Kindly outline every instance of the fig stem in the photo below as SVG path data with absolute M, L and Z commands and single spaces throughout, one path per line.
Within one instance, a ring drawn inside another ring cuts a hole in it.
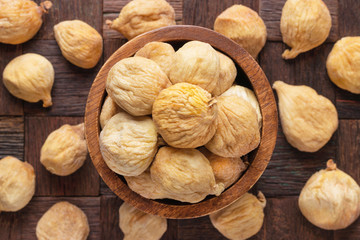
M 40 5 L 42 9 L 42 10 L 44 13 L 48 13 L 48 11 L 53 5 L 51 1 L 43 1 L 45 2 L 41 2 Z
M 332 159 L 329 159 L 327 162 L 327 169 L 325 169 L 331 171 L 332 170 L 336 170 L 337 166 L 336 168 L 336 165 Z

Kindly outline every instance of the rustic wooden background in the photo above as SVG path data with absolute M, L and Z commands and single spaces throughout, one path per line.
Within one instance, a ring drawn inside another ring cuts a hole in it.
M 84 111 L 88 92 L 92 82 L 103 63 L 116 49 L 126 42 L 122 36 L 105 25 L 105 19 L 114 19 L 128 0 L 53 0 L 54 6 L 44 18 L 44 24 L 33 40 L 18 46 L 0 44 L 0 73 L 11 59 L 23 53 L 32 52 L 42 54 L 52 62 L 56 71 L 55 83 L 52 91 L 53 105 L 50 109 L 43 109 L 40 104 L 27 103 L 12 97 L 0 82 L 0 157 L 12 155 L 29 162 L 34 166 L 37 178 L 36 193 L 30 204 L 17 213 L 0 213 L 0 239 L 36 239 L 35 232 L 36 223 L 45 211 L 57 201 L 66 200 L 79 206 L 87 214 L 91 230 L 89 239 L 122 239 L 123 235 L 118 226 L 118 209 L 122 201 L 113 194 L 101 180 L 89 158 L 79 171 L 69 177 L 57 177 L 46 171 L 39 161 L 39 151 L 48 134 L 65 123 L 75 124 L 83 121 Z M 276 148 L 267 170 L 255 186 L 254 191 L 261 190 L 267 198 L 264 224 L 261 231 L 251 239 L 300 239 L 334 239 L 339 240 L 360 239 L 360 219 L 347 229 L 339 231 L 325 231 L 311 225 L 301 214 L 297 205 L 297 197 L 306 180 L 316 171 L 324 167 L 329 158 L 335 159 L 339 167 L 360 183 L 360 96 L 341 90 L 331 83 L 326 74 L 325 61 L 335 41 L 345 36 L 360 35 L 360 0 L 324 0 L 331 12 L 333 25 L 330 37 L 323 45 L 290 61 L 285 61 L 280 57 L 286 46 L 282 42 L 279 28 L 281 12 L 285 0 L 169 0 L 176 12 L 177 23 L 197 25 L 212 28 L 216 16 L 232 4 L 243 4 L 257 11 L 264 20 L 268 30 L 268 40 L 258 59 L 270 82 L 280 80 L 294 84 L 305 84 L 312 87 L 335 103 L 339 114 L 339 128 L 327 145 L 317 153 L 303 153 L 296 150 L 287 143 L 280 127 Z M 54 38 L 53 27 L 57 22 L 79 18 L 96 28 L 104 36 L 104 56 L 94 69 L 84 70 L 72 65 L 63 58 Z M 208 216 L 192 220 L 168 220 L 168 230 L 162 239 L 225 239 L 212 227 Z

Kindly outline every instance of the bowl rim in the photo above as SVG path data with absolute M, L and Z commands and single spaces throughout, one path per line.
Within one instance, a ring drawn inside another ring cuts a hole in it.
M 241 47 L 237 43 L 218 33 L 207 28 L 189 25 L 179 25 L 160 28 L 140 35 L 127 42 L 114 52 L 104 64 L 97 75 L 91 87 L 88 97 L 85 112 L 85 134 L 90 156 L 95 167 L 101 177 L 111 190 L 119 197 L 126 202 L 139 209 L 147 213 L 171 219 L 181 219 L 201 217 L 222 209 L 239 199 L 243 194 L 250 190 L 260 177 L 265 170 L 269 162 L 275 147 L 277 134 L 278 122 L 276 103 L 272 89 L 263 71 L 256 61 Z M 244 71 L 248 78 L 258 99 L 263 119 L 261 133 L 261 140 L 259 146 L 254 152 L 254 159 L 240 179 L 219 196 L 204 200 L 198 203 L 183 205 L 172 205 L 145 198 L 134 192 L 120 179 L 116 173 L 109 169 L 102 157 L 99 144 L 99 136 L 100 132 L 99 119 L 101 108 L 105 95 L 105 86 L 108 70 L 121 59 L 132 56 L 148 42 L 157 41 L 163 42 L 180 41 L 190 41 L 196 40 L 208 43 L 232 58 L 235 63 Z

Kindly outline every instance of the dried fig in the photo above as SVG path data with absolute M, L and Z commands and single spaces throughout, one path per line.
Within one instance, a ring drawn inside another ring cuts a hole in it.
M 263 224 L 264 216 L 263 210 L 266 204 L 266 200 L 263 194 L 260 191 L 257 197 L 249 193 L 246 193 L 235 202 L 229 206 L 217 212 L 210 214 L 210 219 L 214 227 L 222 234 L 227 238 L 234 240 L 244 240 L 249 238 L 259 232 Z
M 344 37 L 335 44 L 327 59 L 326 65 L 328 74 L 331 81 L 339 87 L 346 90 L 356 94 L 360 94 L 360 37 Z
M 11 44 L 20 44 L 25 42 L 33 38 L 40 28 L 42 24 L 42 16 L 44 12 L 51 8 L 52 4 L 50 1 L 45 1 L 38 6 L 34 1 L 26 0 L 0 0 L 0 43 Z
M 60 239 L 83 240 L 87 239 L 90 229 L 87 218 L 85 214 L 81 209 L 74 205 L 68 202 L 59 202 L 53 205 L 40 219 L 37 224 L 36 229 L 36 235 L 38 240 Z
M 317 94 L 315 90 L 307 86 L 295 86 L 287 84 L 281 81 L 277 81 L 273 84 L 273 88 L 277 91 L 279 102 L 279 109 L 282 128 L 288 142 L 294 147 L 301 151 L 308 152 L 316 152 L 328 142 L 338 126 L 338 117 L 336 108 L 330 100 L 323 96 Z
M 143 33 L 159 28 L 167 26 L 176 24 L 175 19 L 175 12 L 171 5 L 164 0 L 133 0 L 123 7 L 117 19 L 112 22 L 111 21 L 107 21 L 111 28 L 118 31 L 125 36 L 129 40 Z
M 235 80 L 237 74 L 237 70 L 235 65 L 231 58 L 219 52 L 218 52 L 220 64 L 220 69 L 219 78 L 216 85 L 215 89 L 212 92 L 213 95 L 218 96 L 220 95 L 231 87 Z
M 78 20 L 72 20 L 70 21 L 65 21 L 61 22 L 54 26 L 54 32 L 55 38 L 61 50 L 62 54 L 68 61 L 77 66 L 85 69 L 89 69 L 95 67 L 102 55 L 103 49 L 103 40 L 101 35 L 92 27 L 86 23 L 82 21 Z
M 170 68 L 169 75 L 170 81 L 174 84 L 178 83 L 185 82 L 197 85 L 210 92 L 214 90 L 217 84 L 219 78 L 220 70 L 220 64 L 219 55 L 216 50 L 212 48 L 210 44 L 198 41 L 190 41 L 185 44 L 177 51 L 175 53 L 172 60 L 172 64 Z
M 198 86 L 187 83 L 178 83 L 160 92 L 154 103 L 152 115 L 154 122 L 159 132 L 168 145 L 179 148 L 195 148 L 203 145 L 211 139 L 216 130 L 216 126 L 215 122 L 217 114 L 217 107 L 216 102 L 207 91 Z
M 157 150 L 157 134 L 155 126 L 150 117 L 134 117 L 124 112 L 122 112 L 115 115 L 109 120 L 100 134 L 100 149 L 103 157 L 106 163 L 111 170 L 119 174 L 126 176 L 135 176 L 139 175 L 149 167 Z
M 330 159 L 327 163 L 327 168 L 319 171 L 312 175 L 300 193 L 299 204 L 300 209 L 305 218 L 318 227 L 328 230 L 336 230 L 346 228 L 358 218 L 360 214 L 360 188 L 353 178 L 344 172 L 336 168 L 336 164 Z
M 163 218 L 149 214 L 143 212 L 139 210 L 124 202 L 119 209 L 119 228 L 123 231 L 124 235 L 124 240 L 144 240 L 142 239 L 151 240 L 159 240 L 166 231 L 167 229 L 167 220 Z
M 249 102 L 237 96 L 221 96 L 217 98 L 218 107 L 217 126 L 215 135 L 213 137 L 205 146 L 208 150 L 217 155 L 224 157 L 240 157 L 255 149 L 260 144 L 260 134 L 256 112 Z
M 152 111 L 152 106 L 160 91 L 172 85 L 171 84 L 166 75 L 154 61 L 141 57 L 132 57 L 123 59 L 114 65 L 109 72 L 107 77 L 106 88 L 108 94 L 120 107 L 132 115 L 137 116 L 149 115 Z
M 172 62 L 172 58 L 175 53 L 174 49 L 170 44 L 161 42 L 151 42 L 149 43 L 148 43 L 135 54 L 135 56 L 138 56 L 147 58 L 152 60 L 158 64 L 163 71 L 165 73 L 168 75 Z
M 51 90 L 53 85 L 54 79 L 54 69 L 51 63 L 44 57 L 37 54 L 29 53 L 17 57 L 12 60 L 8 64 L 5 68 L 3 74 L 3 82 L 5 86 L 11 94 L 18 98 L 22 99 L 29 102 L 37 102 L 41 100 L 43 101 L 43 107 L 47 107 L 52 106 L 51 95 Z
M 224 190 L 224 186 L 222 183 L 218 184 L 215 182 L 215 178 L 210 164 L 206 157 L 199 151 L 195 149 L 178 149 L 170 147 L 161 147 L 158 152 L 153 163 L 150 168 L 151 177 L 154 182 L 158 184 L 167 191 L 169 198 L 184 202 L 196 203 L 204 199 L 207 195 L 212 194 L 219 195 Z
M 99 118 L 101 128 L 103 129 L 107 122 L 116 114 L 124 111 L 108 96 L 107 96 L 102 107 Z
M 8 156 L 0 160 L 0 211 L 11 212 L 18 211 L 23 208 L 29 203 L 33 196 L 35 192 L 35 177 L 34 170 L 32 166 L 26 162 L 23 162 L 16 158 L 11 156 Z
M 234 85 L 222 94 L 221 96 L 237 96 L 242 98 L 250 103 L 251 105 L 256 111 L 258 122 L 259 130 L 262 126 L 262 116 L 261 111 L 258 100 L 253 91 L 245 87 L 237 85 Z
M 282 56 L 285 59 L 292 59 L 296 57 L 301 53 L 308 51 L 322 44 L 327 38 L 330 32 L 331 26 L 332 25 L 330 13 L 327 7 L 322 0 L 287 0 L 282 10 L 281 23 L 280 28 L 283 40 L 292 50 L 285 50 Z
M 75 126 L 71 126 L 66 124 L 54 131 L 48 136 L 41 149 L 40 161 L 44 166 L 47 170 L 54 174 L 61 176 L 66 176 L 71 174 L 78 170 L 84 163 L 86 159 L 87 153 L 87 146 L 85 138 L 84 127 L 84 122 Z
M 214 25 L 214 30 L 222 34 L 238 43 L 242 47 L 254 58 L 256 58 L 258 54 L 264 46 L 266 41 L 267 36 L 267 32 L 266 27 L 263 21 L 260 16 L 256 12 L 249 8 L 245 6 L 241 5 L 233 5 L 220 14 L 216 19 Z

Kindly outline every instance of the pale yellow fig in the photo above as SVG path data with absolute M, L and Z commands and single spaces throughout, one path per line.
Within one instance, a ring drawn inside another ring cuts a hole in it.
M 221 96 L 237 96 L 242 98 L 250 103 L 251 105 L 256 111 L 258 122 L 259 128 L 263 127 L 262 126 L 262 117 L 261 110 L 259 104 L 259 103 L 255 94 L 253 91 L 245 87 L 237 85 L 234 85 L 222 94 Z
M 256 148 L 260 142 L 260 134 L 256 112 L 249 102 L 238 96 L 221 96 L 217 98 L 218 110 L 216 134 L 213 137 L 205 146 L 208 150 L 217 155 L 224 157 L 231 157 L 235 158 L 243 156 Z
M 331 81 L 339 87 L 346 90 L 356 94 L 360 94 L 360 37 L 345 37 L 338 41 L 337 41 L 329 55 L 326 62 L 327 72 Z
M 45 168 L 52 173 L 56 175 L 62 176 L 66 176 L 71 174 L 78 170 L 85 162 L 88 150 L 85 138 L 84 127 L 84 123 L 82 123 L 77 125 L 73 126 L 66 124 L 62 126 L 58 129 L 54 131 L 48 136 L 41 149 L 40 161 Z
M 198 86 L 187 83 L 178 83 L 162 91 L 154 102 L 152 116 L 155 124 L 159 132 L 167 144 L 174 147 L 181 148 L 195 148 L 206 144 L 213 136 L 216 130 L 216 126 L 215 122 L 217 114 L 217 107 L 216 102 L 207 91 Z
M 69 239 L 74 240 L 86 240 L 89 234 L 90 230 L 87 218 L 85 214 L 81 209 L 74 205 L 68 202 L 64 201 L 65 202 L 59 202 L 53 205 L 40 219 L 37 224 L 36 229 L 36 235 L 38 240 Z
M 266 200 L 264 195 L 260 191 L 257 197 L 249 193 L 246 193 L 242 196 L 235 202 L 227 207 L 217 212 L 210 214 L 210 219 L 214 227 L 223 235 L 227 238 L 233 240 L 244 240 L 249 238 L 253 236 L 259 232 L 263 224 L 264 216 L 263 210 L 266 205 Z
M 255 59 L 259 53 L 264 46 L 266 41 L 267 36 L 267 32 L 266 27 L 263 21 L 259 15 L 253 10 L 245 6 L 241 5 L 233 5 L 221 13 L 216 19 L 214 25 L 214 30 L 220 33 L 233 40 L 246 50 Z
M 108 96 L 107 96 L 102 107 L 99 118 L 101 128 L 103 129 L 107 122 L 116 114 L 124 111 Z
M 224 189 L 224 184 L 221 183 L 217 184 L 209 161 L 201 152 L 195 149 L 178 149 L 170 147 L 161 147 L 158 152 L 153 163 L 150 168 L 151 178 L 154 182 L 158 184 L 163 188 L 164 188 L 170 198 L 180 201 L 194 203 L 201 201 L 209 194 L 219 195 Z
M 18 211 L 23 208 L 29 203 L 33 196 L 35 192 L 35 176 L 34 169 L 28 162 L 23 162 L 16 158 L 11 156 L 7 156 L 0 160 L 0 211 L 11 212 Z
M 29 102 L 34 102 L 43 101 L 43 107 L 47 107 L 52 106 L 51 94 L 51 90 L 53 85 L 54 79 L 54 69 L 51 63 L 44 57 L 40 55 L 32 53 L 28 53 L 17 57 L 12 60 L 8 64 L 5 68 L 3 74 L 3 82 L 5 86 L 11 94 L 18 98 L 22 99 Z
M 292 59 L 296 57 L 301 53 L 306 52 L 322 44 L 327 38 L 330 32 L 331 26 L 332 25 L 330 13 L 325 3 L 321 0 L 287 0 L 282 10 L 280 28 L 283 40 L 292 50 L 285 50 L 282 56 L 285 59 Z
M 102 55 L 103 51 L 103 40 L 101 35 L 92 27 L 88 24 L 80 20 L 70 20 L 61 22 L 54 26 L 54 32 L 55 38 L 61 50 L 62 54 L 68 61 L 77 66 L 85 69 L 89 69 L 95 67 Z
M 124 234 L 124 240 L 159 240 L 166 231 L 167 229 L 167 219 L 145 213 L 139 210 L 124 202 L 119 209 L 119 226 Z
M 336 164 L 332 160 L 328 160 L 326 169 L 319 171 L 312 175 L 306 183 L 299 196 L 299 208 L 306 219 L 316 226 L 328 230 L 337 230 L 346 228 L 358 218 L 360 214 L 360 188 L 353 178 L 344 172 L 336 168 Z
M 216 50 L 212 48 L 210 44 L 198 41 L 190 41 L 185 44 L 177 51 L 175 53 L 172 60 L 172 64 L 170 68 L 169 75 L 170 81 L 174 84 L 184 82 L 190 83 L 201 87 L 211 93 L 215 88 L 217 84 L 219 78 L 220 72 L 220 64 L 219 55 Z
M 294 147 L 301 151 L 308 152 L 316 152 L 328 142 L 338 126 L 338 116 L 336 108 L 330 100 L 323 96 L 318 94 L 315 90 L 307 86 L 302 85 L 300 86 L 289 85 L 281 81 L 277 81 L 272 85 L 278 94 L 280 118 L 283 131 L 288 142 Z
M 11 44 L 20 44 L 25 42 L 33 38 L 40 28 L 42 24 L 42 16 L 47 10 L 51 8 L 52 4 L 50 1 L 46 1 L 42 2 L 39 7 L 34 1 L 28 0 L 0 0 L 0 43 Z
M 160 91 L 172 85 L 171 84 L 167 76 L 154 61 L 141 57 L 132 57 L 123 59 L 114 65 L 109 72 L 107 77 L 106 88 L 107 92 L 116 104 L 132 115 L 137 116 L 142 116 L 151 114 L 153 104 Z
M 100 134 L 100 149 L 103 157 L 106 163 L 111 170 L 119 174 L 126 176 L 135 176 L 139 175 L 149 167 L 157 150 L 157 132 L 154 124 L 150 117 L 145 116 L 143 117 L 134 117 L 124 112 L 120 112 L 112 117 L 107 123 Z
M 219 78 L 216 85 L 215 89 L 212 92 L 213 95 L 218 96 L 220 95 L 230 88 L 234 82 L 237 74 L 237 70 L 235 65 L 231 58 L 230 58 L 224 54 L 218 52 L 220 64 L 220 69 Z
M 117 19 L 113 21 L 107 21 L 111 28 L 118 31 L 123 35 L 129 40 L 143 33 L 159 28 L 176 24 L 175 19 L 175 12 L 173 8 L 167 1 L 163 0 L 134 0 L 131 1 L 123 7 Z

